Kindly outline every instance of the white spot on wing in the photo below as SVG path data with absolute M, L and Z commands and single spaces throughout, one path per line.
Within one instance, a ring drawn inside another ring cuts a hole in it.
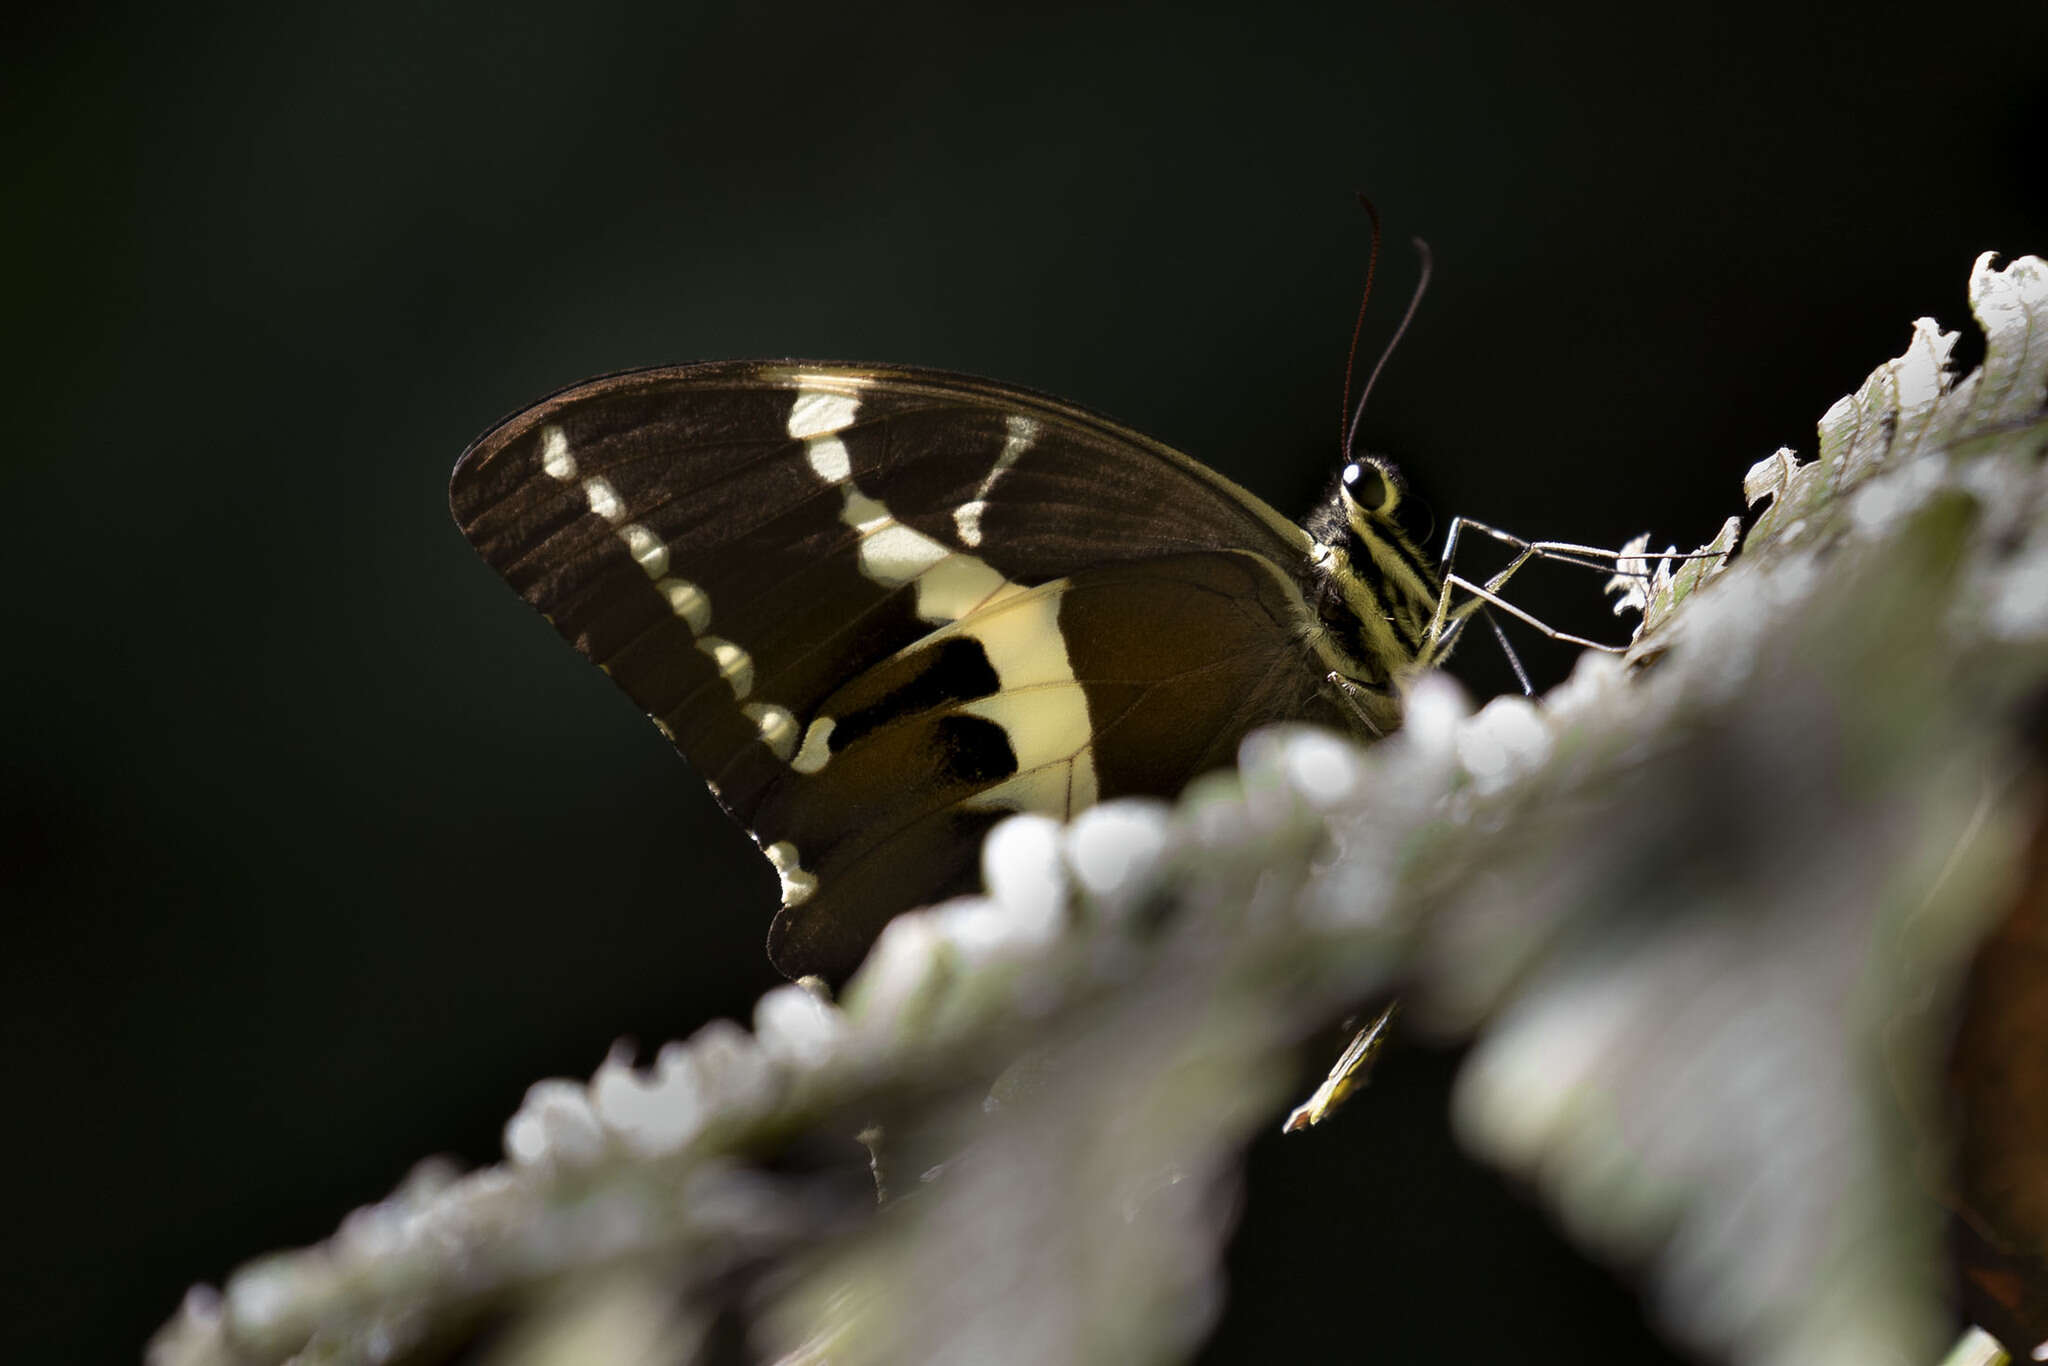
M 963 503 L 954 513 L 956 527 L 963 543 L 970 546 L 979 546 L 982 535 L 980 519 L 987 506 L 987 500 L 999 478 L 1034 444 L 1039 433 L 1039 425 L 1033 418 L 1013 413 L 1007 417 L 1007 433 L 1004 447 L 993 466 L 981 482 L 973 499 Z
M 1002 725 L 1018 762 L 1018 774 L 972 798 L 969 806 L 1037 812 L 1066 818 L 1095 803 L 1099 791 L 1089 747 L 1093 733 L 1084 690 L 1075 677 L 1058 621 L 1063 581 L 1023 593 L 963 621 L 958 629 L 981 643 L 999 680 L 998 693 L 962 705 L 960 710 Z
M 822 770 L 830 758 L 829 740 L 837 720 L 828 716 L 815 719 L 806 730 L 801 747 L 790 762 L 792 769 L 800 773 L 813 774 Z
M 808 463 L 819 479 L 828 484 L 844 484 L 851 478 L 850 456 L 843 442 L 834 435 L 813 439 L 807 443 L 806 454 Z
M 637 521 L 618 526 L 616 534 L 665 599 L 674 615 L 683 621 L 697 639 L 697 648 L 711 658 L 739 701 L 750 695 L 754 679 L 754 664 L 750 653 L 733 642 L 705 634 L 711 624 L 711 603 L 705 591 L 691 581 L 666 575 L 670 557 L 667 544 L 651 530 Z M 754 722 L 764 743 L 781 759 L 787 761 L 795 747 L 798 722 L 789 710 L 773 703 L 751 703 L 741 710 Z M 584 482 L 592 510 L 615 523 L 624 513 L 614 489 L 599 476 Z M 655 724 L 672 743 L 675 739 L 673 731 L 660 717 L 654 717 Z
M 551 424 L 543 429 L 541 436 L 541 458 L 543 470 L 551 477 L 559 481 L 566 482 L 575 478 L 577 473 L 576 461 L 570 451 L 566 435 L 559 426 Z
M 763 851 L 775 869 L 782 884 L 782 903 L 785 908 L 799 905 L 815 893 L 818 883 L 816 876 L 801 867 L 798 851 L 792 842 L 784 840 L 765 846 Z
M 752 703 L 742 707 L 742 712 L 754 722 L 763 743 L 780 759 L 788 761 L 795 746 L 797 723 L 792 712 L 776 704 Z
M 1015 462 L 1036 440 L 1040 429 L 1037 421 L 1023 414 L 1013 413 L 1006 418 L 1006 442 L 1004 452 L 998 463 L 997 471 L 991 473 L 987 482 L 992 485 L 996 474 Z
M 745 699 L 751 691 L 753 679 L 753 661 L 746 651 L 728 640 L 713 636 L 704 636 L 697 641 L 697 648 L 712 658 L 722 676 L 732 688 L 736 699 Z
M 803 377 L 799 377 L 799 389 L 788 420 L 787 431 L 792 438 L 806 440 L 842 430 L 852 424 L 859 407 L 859 399 L 857 394 L 802 388 Z
M 685 580 L 671 577 L 660 580 L 656 586 L 666 597 L 673 613 L 684 620 L 694 634 L 701 635 L 707 630 L 711 620 L 711 608 L 708 596 L 697 585 Z
M 849 486 L 845 492 L 840 521 L 866 536 L 896 523 L 895 519 L 884 505 L 854 487 Z
M 952 622 L 981 606 L 1006 587 L 1015 588 L 1001 574 L 976 557 L 951 551 L 943 543 L 897 521 L 883 504 L 848 484 L 842 520 L 857 530 L 862 538 L 858 551 L 860 572 L 873 583 L 892 589 L 914 581 L 917 587 L 917 614 L 923 621 Z
M 918 615 L 924 620 L 938 622 L 955 621 L 1003 596 L 1025 591 L 1022 587 L 1007 580 L 990 566 L 976 557 L 955 553 L 948 556 L 917 579 Z
M 619 527 L 617 534 L 624 542 L 635 560 L 652 579 L 659 579 L 668 571 L 669 551 L 664 541 L 644 525 L 636 522 Z
M 943 545 L 929 537 L 892 519 L 889 524 L 866 534 L 860 548 L 862 573 L 871 580 L 888 587 L 894 587 L 913 580 L 948 558 L 950 554 Z M 919 616 L 926 615 L 921 600 Z
M 953 513 L 957 531 L 963 543 L 969 546 L 979 546 L 981 538 L 980 518 L 987 505 L 985 499 L 978 497 L 960 505 Z
M 623 503 L 614 489 L 603 476 L 594 476 L 584 481 L 583 486 L 590 510 L 608 522 L 617 523 L 624 515 Z

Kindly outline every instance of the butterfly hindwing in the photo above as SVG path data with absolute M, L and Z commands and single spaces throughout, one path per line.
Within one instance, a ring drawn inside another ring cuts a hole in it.
M 980 835 L 1001 815 L 1017 810 L 1069 817 L 1104 795 L 1175 793 L 1196 775 L 1229 762 L 1246 731 L 1285 718 L 1344 724 L 1290 637 L 1296 599 L 1265 561 L 1248 553 L 1216 551 L 1098 567 L 995 601 L 860 676 L 822 706 L 830 738 L 803 779 L 774 788 L 753 814 L 758 839 L 818 852 L 815 890 L 778 914 L 770 939 L 770 955 L 785 969 L 849 970 L 895 910 L 907 869 L 925 883 L 921 900 L 972 888 Z
M 1246 729 L 1284 716 L 1345 723 L 1304 654 L 1306 534 L 1218 475 L 1138 434 L 1051 398 L 937 372 L 790 363 L 713 363 L 609 377 L 574 387 L 503 423 L 464 454 L 450 489 L 457 520 L 487 561 L 650 714 L 759 841 L 783 877 L 785 906 L 770 941 L 778 967 L 843 976 L 892 913 L 972 884 L 977 835 L 1007 810 L 1070 814 L 1101 796 L 1170 792 L 1202 770 L 1227 761 Z

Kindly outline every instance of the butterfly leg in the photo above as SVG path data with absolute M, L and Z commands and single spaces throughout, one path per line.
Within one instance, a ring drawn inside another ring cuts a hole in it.
M 1509 602 L 1488 587 L 1451 574 L 1443 580 L 1446 594 L 1454 587 L 1472 595 L 1474 601 L 1461 607 L 1459 615 L 1463 617 L 1482 604 L 1494 607 L 1529 625 L 1550 639 L 1616 654 L 1626 654 L 1627 647 L 1600 642 L 1558 630 Z
M 1622 554 L 1564 542 L 1532 542 L 1476 520 L 1460 516 L 1452 519 L 1440 568 L 1441 590 L 1426 640 L 1423 663 L 1438 663 L 1447 655 L 1470 615 L 1492 603 L 1552 638 L 1616 653 L 1621 648 L 1561 633 L 1502 599 L 1498 591 L 1531 559 L 1544 558 L 1588 568 L 1631 570 Z M 1460 535 L 1469 528 L 1517 551 L 1513 559 L 1482 587 L 1454 573 Z M 1486 620 L 1507 657 L 1525 696 L 1533 695 L 1533 685 L 1497 620 L 1488 612 Z M 1460 588 L 1470 595 L 1469 600 L 1453 608 L 1453 593 Z
M 1468 527 L 1520 552 L 1509 566 L 1488 582 L 1496 590 L 1529 559 L 1541 559 L 1602 572 L 1609 572 L 1632 578 L 1648 578 L 1650 562 L 1714 559 L 1728 552 L 1707 547 L 1691 552 L 1668 551 L 1655 554 L 1639 550 L 1615 550 L 1564 541 L 1531 541 L 1469 518 L 1454 517 L 1441 568 L 1447 572 L 1452 568 L 1459 530 Z
M 1498 621 L 1491 613 L 1484 613 L 1485 619 L 1503 653 L 1514 672 L 1523 697 L 1535 696 L 1535 689 L 1519 657 Z
M 1613 574 L 1621 579 L 1641 581 L 1647 588 L 1652 562 L 1720 557 L 1725 551 L 1707 550 L 1651 556 L 1640 551 L 1612 550 L 1565 541 L 1531 541 L 1461 515 L 1452 519 L 1440 568 L 1441 590 L 1426 640 L 1425 663 L 1438 661 L 1446 654 L 1469 615 L 1489 605 L 1497 607 L 1555 640 L 1612 653 L 1625 653 L 1626 648 L 1588 639 L 1554 629 L 1499 596 L 1501 588 L 1529 561 L 1540 559 Z M 1480 585 L 1457 574 L 1454 567 L 1460 536 L 1468 528 L 1516 551 L 1512 560 Z M 1510 651 L 1510 657 L 1527 692 L 1528 680 Z M 1453 594 L 1458 590 L 1470 595 L 1468 600 L 1453 606 Z M 1499 626 L 1488 617 L 1497 637 L 1501 635 Z
M 1513 564 L 1502 574 L 1509 574 L 1534 557 L 1601 571 L 1611 571 L 1624 561 L 1644 559 L 1642 555 L 1562 541 L 1531 541 L 1490 525 L 1461 516 L 1453 518 L 1441 567 L 1448 570 L 1454 562 L 1459 533 L 1467 527 L 1519 552 Z
M 1532 543 L 1472 519 L 1458 516 L 1452 519 L 1447 536 L 1444 555 L 1439 565 L 1440 587 L 1436 609 L 1425 637 L 1424 663 L 1434 663 L 1447 655 L 1466 619 L 1483 604 L 1478 596 L 1453 608 L 1453 588 L 1466 582 L 1454 575 L 1460 536 L 1467 527 L 1517 549 L 1517 556 L 1489 581 L 1488 589 L 1495 592 L 1537 552 Z
M 1326 676 L 1326 681 L 1335 687 L 1338 696 L 1350 711 L 1365 732 L 1375 739 L 1385 738 L 1385 730 L 1373 721 L 1363 700 L 1373 695 L 1371 691 L 1348 677 L 1336 671 L 1330 671 Z

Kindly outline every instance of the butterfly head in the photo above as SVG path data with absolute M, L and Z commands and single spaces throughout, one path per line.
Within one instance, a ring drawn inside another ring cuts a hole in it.
M 1374 687 L 1394 686 L 1419 665 L 1437 662 L 1427 635 L 1440 593 L 1439 577 L 1398 521 L 1404 485 L 1390 462 L 1364 455 L 1348 462 L 1304 527 L 1316 544 L 1318 579 L 1313 605 L 1328 636 L 1324 645 L 1337 670 L 1358 683 Z

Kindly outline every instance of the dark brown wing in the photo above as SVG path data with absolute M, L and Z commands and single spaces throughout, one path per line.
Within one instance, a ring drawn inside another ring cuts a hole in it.
M 834 943 L 865 942 L 888 915 L 960 882 L 911 872 L 920 860 L 884 857 L 833 900 L 812 878 L 863 843 L 860 831 L 885 807 L 900 830 L 939 830 L 948 817 L 910 814 L 917 803 L 974 814 L 955 823 L 983 827 L 1001 803 L 938 802 L 933 788 L 892 801 L 881 793 L 890 772 L 920 742 L 911 721 L 870 725 L 876 776 L 856 802 L 807 767 L 826 751 L 815 729 L 849 689 L 875 692 L 891 661 L 1008 595 L 1071 576 L 1089 589 L 1061 609 L 1093 614 L 1079 639 L 1103 650 L 1116 622 L 1136 638 L 1150 638 L 1176 581 L 1158 574 L 1109 589 L 1112 568 L 1216 551 L 1259 566 L 1256 633 L 1213 606 L 1186 629 L 1240 642 L 1260 668 L 1272 666 L 1304 630 L 1299 583 L 1309 561 L 1307 535 L 1251 495 L 1186 457 L 1102 418 L 1041 395 L 940 372 L 788 362 L 734 362 L 629 373 L 579 384 L 502 423 L 461 457 L 450 487 L 455 519 L 483 557 L 651 715 L 784 871 L 785 905 L 833 905 L 851 929 Z M 1119 719 L 1100 792 L 1172 790 L 1122 774 L 1187 766 L 1143 757 L 1158 731 L 1155 700 Z M 1292 697 L 1313 694 L 1319 675 L 1296 646 Z M 788 971 L 822 964 L 794 947 L 776 959 Z M 942 752 L 925 767 L 956 778 L 968 770 Z M 1113 668 L 1097 679 L 1104 696 L 1127 681 Z M 1226 758 L 1242 728 L 1206 746 Z M 943 843 L 935 834 L 914 842 L 928 853 Z

